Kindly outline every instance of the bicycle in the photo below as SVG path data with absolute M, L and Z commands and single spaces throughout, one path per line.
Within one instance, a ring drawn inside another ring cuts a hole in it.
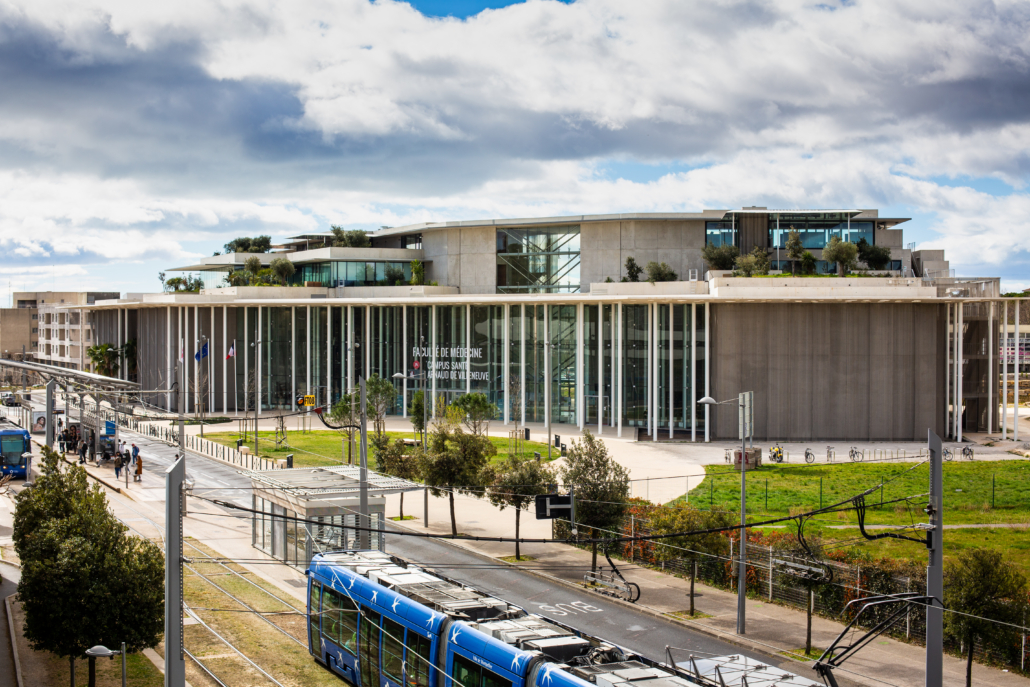
M 945 461 L 950 461 L 953 459 L 953 455 L 952 450 L 948 448 L 944 448 L 942 451 L 943 457 Z
M 967 446 L 962 448 L 962 454 L 963 458 L 970 460 L 974 460 L 974 451 L 972 447 Z
M 810 448 L 806 448 L 804 456 L 805 462 L 810 464 L 815 462 L 815 454 Z
M 852 446 L 849 452 L 849 457 L 852 462 L 858 461 L 862 461 L 864 457 L 857 447 Z
M 773 462 L 778 463 L 782 463 L 784 458 L 784 453 L 782 447 L 777 445 L 770 449 L 770 458 Z

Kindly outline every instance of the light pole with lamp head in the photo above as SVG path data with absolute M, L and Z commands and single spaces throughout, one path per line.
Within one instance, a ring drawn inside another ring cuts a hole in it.
M 425 391 L 427 386 L 427 375 L 426 370 L 422 369 L 419 375 L 408 376 L 399 372 L 394 374 L 392 377 L 399 380 L 420 380 L 421 382 L 423 397 L 423 427 L 422 448 L 424 456 L 427 452 L 427 400 Z M 428 527 L 429 517 L 429 496 L 428 485 L 426 485 L 424 492 L 424 515 L 423 517 L 424 527 Z M 421 367 L 421 355 L 418 365 Z
M 102 645 L 96 645 L 87 650 L 85 654 L 89 660 L 89 684 L 95 684 L 95 659 L 106 657 L 113 659 L 117 655 L 121 655 L 122 659 L 122 686 L 126 687 L 126 651 L 125 644 L 123 641 L 120 651 L 113 651 Z
M 741 441 L 741 461 L 740 468 L 741 474 L 740 497 L 740 536 L 738 574 L 738 603 L 737 634 L 745 635 L 746 621 L 746 481 L 746 441 L 748 434 L 748 419 L 745 414 L 746 406 L 750 405 L 746 397 L 753 392 L 743 392 L 737 398 L 719 402 L 708 396 L 701 399 L 698 404 L 710 406 L 728 404 L 736 401 L 738 406 Z

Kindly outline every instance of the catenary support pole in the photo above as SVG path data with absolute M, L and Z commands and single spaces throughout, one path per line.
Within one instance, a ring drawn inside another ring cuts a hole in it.
M 45 428 L 46 446 L 52 450 L 54 441 L 54 407 L 55 399 L 54 394 L 57 384 L 55 380 L 51 379 L 46 383 L 45 392 L 45 420 L 46 424 Z
M 704 395 L 709 397 L 710 393 L 709 385 L 710 379 L 710 361 L 712 342 L 709 314 L 709 302 L 704 303 L 704 342 L 705 349 L 704 366 Z M 704 421 L 705 442 L 709 442 L 711 437 L 711 429 L 710 414 L 711 406 L 706 404 L 704 411 L 705 414 Z
M 745 412 L 745 396 L 746 392 L 742 392 L 738 401 L 740 421 L 741 452 L 740 463 L 741 484 L 740 491 L 740 534 L 737 603 L 737 634 L 744 635 L 746 630 L 746 512 L 746 482 L 747 462 L 746 458 L 747 420 Z
M 368 495 L 368 457 L 367 424 L 366 382 L 363 376 L 359 381 L 360 393 L 360 443 L 359 494 L 359 513 L 360 525 L 363 529 L 359 532 L 359 549 L 366 550 L 370 548 L 370 534 L 368 530 L 370 526 Z
M 164 654 L 165 664 L 164 687 L 185 687 L 185 665 L 183 649 L 183 621 L 182 538 L 182 499 L 185 470 L 185 457 L 181 455 L 166 471 L 165 564 L 165 616 L 164 631 L 165 649 Z
M 987 372 L 987 395 L 988 399 L 987 410 L 987 432 L 991 434 L 994 430 L 993 422 L 995 410 L 995 398 L 997 382 L 997 377 L 995 373 L 994 360 L 994 341 L 993 332 L 994 312 L 995 302 L 987 302 L 988 311 L 987 322 L 988 327 L 987 338 L 988 365 Z
M 1021 343 L 1020 338 L 1020 317 L 1022 300 L 1015 300 L 1014 305 L 1014 337 L 1015 341 L 1014 356 L 1014 373 L 1013 384 L 1014 392 L 1013 415 L 1013 441 L 1019 441 L 1019 395 Z
M 1003 303 L 1002 326 L 1002 346 L 1003 354 L 1001 355 L 1002 373 L 1002 440 L 1008 439 L 1008 404 L 1007 400 L 1008 396 L 1009 344 L 1008 311 L 1008 302 Z
M 935 600 L 926 607 L 926 654 L 925 687 L 941 687 L 943 679 L 943 510 L 942 447 L 941 440 L 932 430 L 928 430 L 928 450 L 930 458 L 929 501 L 928 505 L 930 524 L 930 528 L 927 533 L 929 540 L 927 575 L 927 595 Z
M 696 324 L 697 306 L 696 302 L 689 305 L 690 347 L 690 417 L 691 441 L 695 443 L 697 439 L 696 412 L 696 332 L 697 328 Z

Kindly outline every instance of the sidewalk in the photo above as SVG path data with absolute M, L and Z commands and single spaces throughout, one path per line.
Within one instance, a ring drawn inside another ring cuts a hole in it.
M 712 617 L 681 622 L 691 627 L 756 651 L 772 654 L 805 647 L 806 615 L 800 611 L 751 599 L 747 601 L 747 636 L 736 636 L 736 594 L 697 583 L 695 587 L 695 609 Z M 840 677 L 865 685 L 921 686 L 924 682 L 925 648 L 880 636 L 839 669 Z M 689 609 L 689 580 L 615 559 L 624 577 L 640 586 L 641 594 L 637 607 L 665 617 Z M 590 571 L 591 553 L 565 544 L 521 544 L 521 554 L 535 559 L 522 564 L 529 572 L 550 577 L 563 584 L 582 585 L 583 575 Z M 500 512 L 486 501 L 466 496 L 455 496 L 455 509 L 459 532 L 470 536 L 514 537 L 514 513 L 510 508 Z M 429 498 L 429 527 L 425 528 L 422 518 L 425 501 L 421 495 L 408 494 L 404 504 L 405 515 L 414 515 L 419 519 L 392 523 L 412 531 L 450 534 L 449 505 L 445 497 Z M 973 671 L 973 684 L 982 687 L 1028 687 L 1030 681 L 1017 675 L 977 664 Z M 493 559 L 514 556 L 514 543 L 459 541 L 452 544 Z M 815 615 L 813 619 L 813 646 L 826 648 L 844 628 L 842 624 Z M 550 521 L 536 521 L 531 513 L 523 512 L 521 520 L 520 538 L 550 538 Z M 965 675 L 964 660 L 945 655 L 945 684 L 963 684 Z M 387 500 L 387 516 L 392 517 L 398 514 L 399 496 L 389 496 Z M 607 566 L 603 556 L 599 556 L 599 565 Z M 546 568 L 546 573 L 532 568 Z

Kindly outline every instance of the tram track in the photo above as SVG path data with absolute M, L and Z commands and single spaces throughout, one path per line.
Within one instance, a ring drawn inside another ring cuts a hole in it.
M 220 560 L 185 539 L 183 544 L 196 552 L 192 565 L 184 562 L 183 567 L 244 609 L 247 615 L 257 617 L 307 651 L 307 643 L 266 617 L 259 611 L 197 569 L 198 564 L 218 566 L 225 571 L 214 574 L 241 580 L 287 609 L 284 613 L 303 615 L 304 611 L 250 579 Z M 272 685 L 286 687 L 202 617 L 199 610 L 194 609 L 184 602 L 184 612 L 216 640 L 228 648 L 237 660 L 236 665 L 248 672 L 255 671 Z M 152 519 L 129 504 L 118 502 L 120 506 L 136 514 L 138 518 L 118 518 L 126 527 L 145 539 L 153 539 L 132 524 L 146 522 L 155 529 L 161 542 L 164 538 L 162 528 Z M 208 659 L 184 648 L 184 652 L 205 676 L 221 687 L 229 687 L 228 678 L 216 671 Z

